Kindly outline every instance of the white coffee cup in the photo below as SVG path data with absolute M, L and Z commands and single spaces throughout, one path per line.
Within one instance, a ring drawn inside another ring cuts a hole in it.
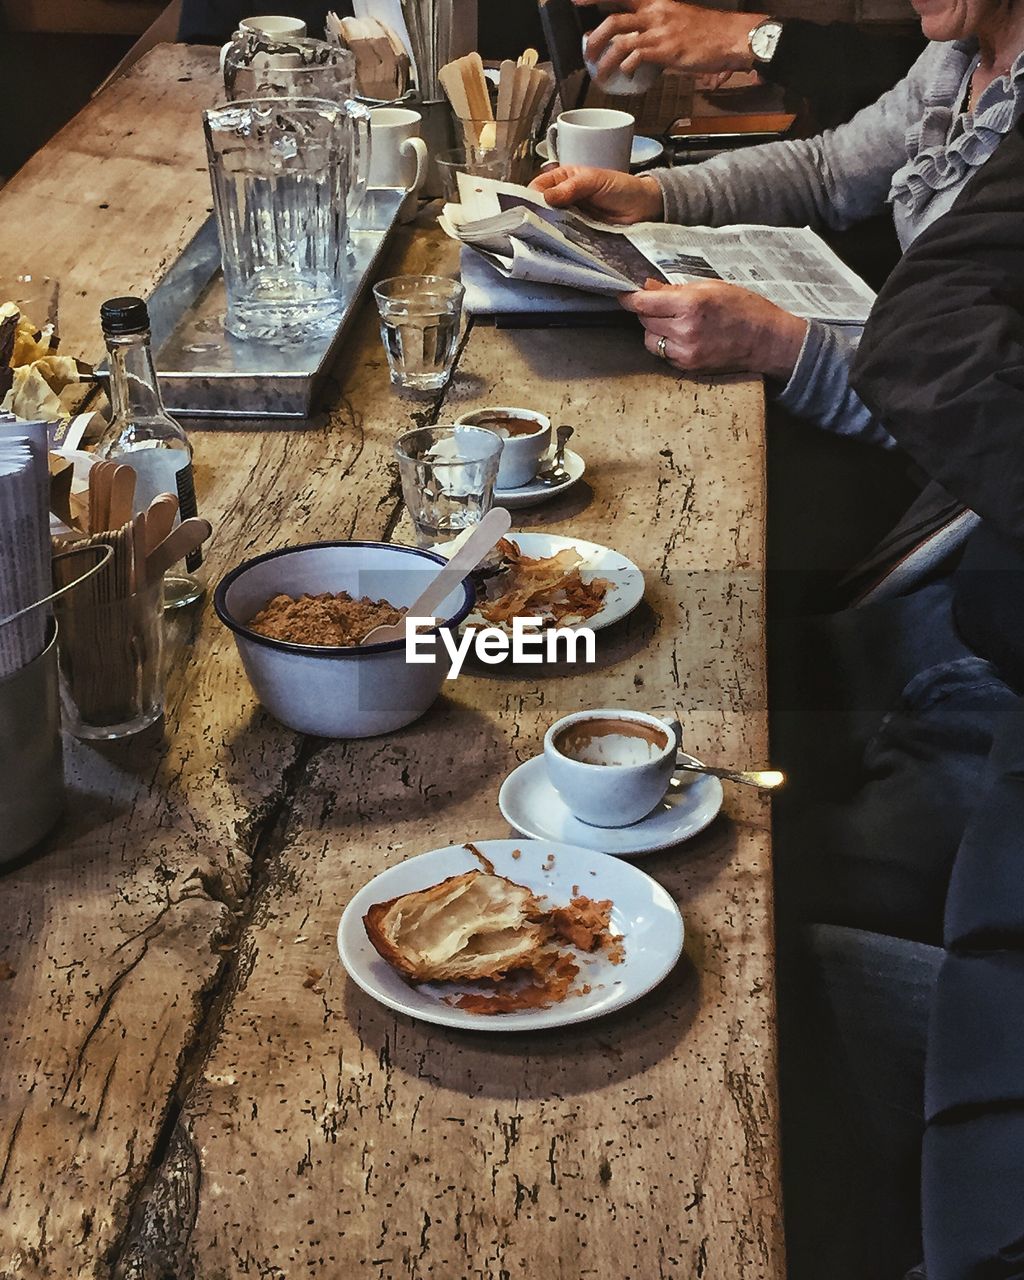
M 587 54 L 588 33 L 583 36 L 583 55 L 588 74 L 597 86 L 610 96 L 627 96 L 645 93 L 654 85 L 662 69 L 656 64 L 644 62 L 631 74 L 624 73 L 620 67 L 603 78 L 598 76 L 597 65 Z M 611 43 L 612 47 L 622 37 L 614 35 Z
M 549 450 L 551 442 L 551 423 L 549 418 L 539 412 L 515 407 L 493 406 L 463 414 L 456 421 L 456 425 L 469 425 L 483 427 L 501 436 L 504 442 L 496 482 L 496 490 L 516 489 L 530 484 L 536 476 L 542 460 Z
M 638 821 L 650 814 L 664 797 L 676 768 L 676 758 L 681 746 L 681 728 L 677 721 L 667 721 L 646 713 L 617 708 L 583 711 L 564 717 L 548 728 L 544 741 L 544 759 L 549 780 L 573 815 L 579 820 L 598 827 L 622 827 Z
M 273 40 L 285 40 L 304 37 L 308 34 L 306 23 L 296 18 L 280 15 L 267 15 L 244 18 L 238 23 L 238 30 L 268 37 Z
M 561 113 L 554 124 L 550 125 L 547 132 L 547 141 L 551 157 L 563 165 L 582 165 L 625 172 L 629 171 L 633 135 L 635 122 L 633 116 L 626 112 L 603 108 L 581 108 Z
M 369 169 L 369 187 L 400 188 L 408 191 L 408 197 L 403 203 L 400 216 L 404 219 L 414 216 L 417 196 L 427 176 L 428 156 L 426 145 L 419 136 L 422 119 L 419 113 L 404 108 L 383 107 L 370 110 L 371 159 Z

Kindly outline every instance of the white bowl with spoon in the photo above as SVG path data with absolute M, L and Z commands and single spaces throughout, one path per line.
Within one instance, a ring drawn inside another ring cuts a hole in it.
M 260 702 L 275 718 L 296 731 L 331 738 L 359 738 L 394 732 L 422 716 L 437 698 L 448 671 L 448 656 L 442 645 L 435 644 L 434 661 L 407 662 L 404 623 L 369 631 L 361 645 L 313 645 L 272 638 L 247 625 L 273 597 L 345 592 L 354 598 L 382 599 L 412 617 L 432 616 L 438 621 L 434 631 L 457 629 L 475 604 L 475 588 L 467 576 L 510 526 L 508 512 L 496 509 L 486 514 L 458 556 L 449 561 L 434 553 L 406 546 L 374 542 L 325 542 L 279 549 L 237 565 L 217 586 L 214 603 L 219 618 L 232 630 L 245 671 Z

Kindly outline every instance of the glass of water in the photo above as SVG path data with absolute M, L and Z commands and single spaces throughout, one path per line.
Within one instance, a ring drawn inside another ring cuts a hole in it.
M 381 335 L 389 363 L 391 381 L 396 387 L 421 392 L 433 392 L 442 388 L 450 376 L 458 341 L 464 287 L 458 282 L 447 277 L 410 275 L 390 278 L 379 282 L 373 289 L 380 315 Z
M 298 342 L 331 332 L 341 321 L 347 254 L 346 197 L 350 187 L 353 121 L 344 103 L 297 99 L 255 99 L 204 112 L 208 156 L 227 297 L 227 330 L 235 336 L 280 344 Z
M 464 529 L 478 523 L 492 506 L 496 479 L 503 443 L 501 436 L 484 428 L 469 426 L 436 426 L 415 429 L 401 436 L 395 445 L 404 496 L 419 545 L 425 547 L 454 538 Z

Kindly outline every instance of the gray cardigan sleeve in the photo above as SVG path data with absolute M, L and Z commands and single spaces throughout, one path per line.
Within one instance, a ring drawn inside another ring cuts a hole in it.
M 896 442 L 850 386 L 849 376 L 861 332 L 858 327 L 834 326 L 811 321 L 795 367 L 788 382 L 775 396 L 776 401 L 789 412 L 836 434 L 845 435 L 885 448 L 894 448 Z
M 773 143 L 714 158 L 700 165 L 656 171 L 653 175 L 663 190 L 666 222 L 714 226 L 745 222 L 772 225 L 818 225 L 841 229 L 884 209 L 894 173 L 907 161 L 906 130 L 923 115 L 925 91 L 945 53 L 941 45 L 929 44 L 905 79 L 846 124 L 812 139 Z M 811 322 L 790 381 L 776 393 L 776 399 L 786 410 L 827 430 L 891 449 L 895 441 L 849 386 L 849 374 L 860 331 Z
M 719 227 L 735 223 L 826 226 L 839 229 L 884 210 L 893 175 L 907 160 L 905 132 L 923 114 L 923 93 L 943 55 L 943 45 L 929 44 L 905 78 L 873 104 L 837 128 L 810 139 L 775 142 L 719 156 L 698 165 L 652 171 L 663 192 L 666 222 Z

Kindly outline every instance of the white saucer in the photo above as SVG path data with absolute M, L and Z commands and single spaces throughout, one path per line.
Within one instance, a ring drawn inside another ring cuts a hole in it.
M 535 480 L 526 485 L 509 489 L 496 488 L 494 496 L 495 504 L 509 509 L 535 505 L 564 492 L 577 482 L 585 472 L 585 463 L 581 456 L 567 448 L 564 454 L 563 464 L 567 474 L 565 479 L 553 485 L 546 485 Z M 542 469 L 551 463 L 551 457 L 542 460 Z
M 652 814 L 638 822 L 621 828 L 600 828 L 583 822 L 573 816 L 551 784 L 541 755 L 526 761 L 506 778 L 499 792 L 499 806 L 502 814 L 513 828 L 535 839 L 560 841 L 614 856 L 633 856 L 673 846 L 697 834 L 711 823 L 721 808 L 723 793 L 721 781 L 708 775 L 681 773 L 673 778 L 667 796 Z
M 641 135 L 633 137 L 630 158 L 631 167 L 648 166 L 664 154 L 664 145 L 656 139 Z M 548 162 L 551 158 L 550 150 L 546 138 L 536 143 L 535 152 L 543 161 Z

